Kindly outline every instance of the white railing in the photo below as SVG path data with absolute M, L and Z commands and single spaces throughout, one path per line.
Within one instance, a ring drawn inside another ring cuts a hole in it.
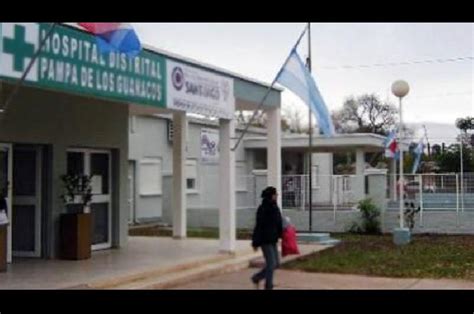
M 456 224 L 459 225 L 460 215 L 467 211 L 474 211 L 474 173 L 465 173 L 462 175 L 458 173 L 449 173 L 447 174 L 427 174 L 405 175 L 405 198 L 406 202 L 413 202 L 418 205 L 420 209 L 419 214 L 420 226 L 424 225 L 424 215 L 428 212 L 456 212 Z M 395 198 L 393 198 L 389 208 L 393 210 L 398 209 L 398 201 L 400 190 L 400 184 L 397 180 Z M 390 175 L 389 181 L 397 177 Z

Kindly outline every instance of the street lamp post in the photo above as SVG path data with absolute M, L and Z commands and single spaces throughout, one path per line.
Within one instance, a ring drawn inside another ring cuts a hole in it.
M 402 98 L 408 94 L 409 90 L 409 86 L 407 82 L 402 80 L 398 80 L 393 83 L 391 88 L 393 93 L 399 100 L 399 112 L 400 116 L 398 136 L 399 158 L 399 172 L 400 176 L 399 183 L 400 190 L 399 207 L 399 229 L 394 231 L 394 240 L 396 244 L 405 244 L 409 242 L 410 234 L 408 229 L 404 228 L 404 186 L 403 154 L 403 125 L 402 102 Z

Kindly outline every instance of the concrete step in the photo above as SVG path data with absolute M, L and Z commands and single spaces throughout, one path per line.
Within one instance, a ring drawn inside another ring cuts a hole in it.
M 180 272 L 195 268 L 198 268 L 204 265 L 220 262 L 238 257 L 245 256 L 254 252 L 250 248 L 250 250 L 241 251 L 236 254 L 219 254 L 214 256 L 198 259 L 167 267 L 150 268 L 121 276 L 99 280 L 94 282 L 87 283 L 87 287 L 94 289 L 112 289 L 147 280 L 150 278 L 154 278 L 168 274 Z
M 340 243 L 341 241 L 342 240 L 334 239 L 331 239 L 327 240 L 319 242 L 319 244 L 329 246 L 334 246 Z
M 321 243 L 319 242 L 330 240 L 330 234 L 328 233 L 298 233 L 297 236 L 298 242 L 308 242 Z
M 250 259 L 255 258 L 255 253 L 250 256 L 244 256 L 231 260 L 218 263 L 213 263 L 196 268 L 190 269 L 180 272 L 173 273 L 163 276 L 155 278 L 151 278 L 145 281 L 122 287 L 117 287 L 120 289 L 167 289 L 182 285 L 191 282 L 214 276 L 222 275 L 226 273 L 238 271 L 247 268 Z
M 187 283 L 191 281 L 195 281 L 213 276 L 220 275 L 225 273 L 237 271 L 248 267 L 249 260 L 250 260 L 256 257 L 258 253 L 250 253 L 252 254 L 243 255 L 222 261 L 218 261 L 209 263 L 179 271 L 169 272 L 158 276 L 154 276 L 138 281 L 128 283 L 116 286 L 112 289 L 130 289 L 134 290 L 139 289 L 139 290 L 146 289 L 166 289 L 178 286 Z

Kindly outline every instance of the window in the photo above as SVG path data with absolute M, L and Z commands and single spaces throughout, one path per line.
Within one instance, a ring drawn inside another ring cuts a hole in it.
M 187 160 L 186 163 L 186 181 L 187 191 L 190 192 L 197 192 L 197 161 L 195 160 Z
M 70 175 L 80 175 L 84 174 L 85 170 L 84 168 L 85 154 L 84 152 L 68 152 L 67 155 L 67 173 Z
M 254 169 L 259 170 L 263 170 L 267 169 L 267 155 L 266 150 L 254 150 Z
M 318 189 L 319 187 L 319 179 L 320 175 L 319 170 L 319 165 L 316 165 L 312 166 L 312 188 L 314 189 Z
M 148 158 L 140 161 L 139 178 L 139 187 L 140 195 L 162 195 L 162 167 L 161 160 L 157 158 Z
M 109 194 L 109 155 L 101 153 L 92 153 L 90 156 L 90 172 L 92 176 L 92 188 L 93 186 L 92 194 Z

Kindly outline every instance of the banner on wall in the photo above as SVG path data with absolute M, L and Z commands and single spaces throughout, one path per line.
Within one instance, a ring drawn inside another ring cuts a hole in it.
M 229 119 L 234 119 L 235 104 L 233 85 L 233 79 L 228 78 L 214 73 L 173 61 L 167 60 L 167 107 L 171 109 L 179 110 L 211 117 Z
M 219 152 L 218 148 L 219 144 L 219 131 L 215 129 L 202 128 L 200 137 L 201 141 L 200 145 L 201 147 L 201 159 L 202 163 L 206 163 L 211 164 L 218 163 L 219 159 Z

